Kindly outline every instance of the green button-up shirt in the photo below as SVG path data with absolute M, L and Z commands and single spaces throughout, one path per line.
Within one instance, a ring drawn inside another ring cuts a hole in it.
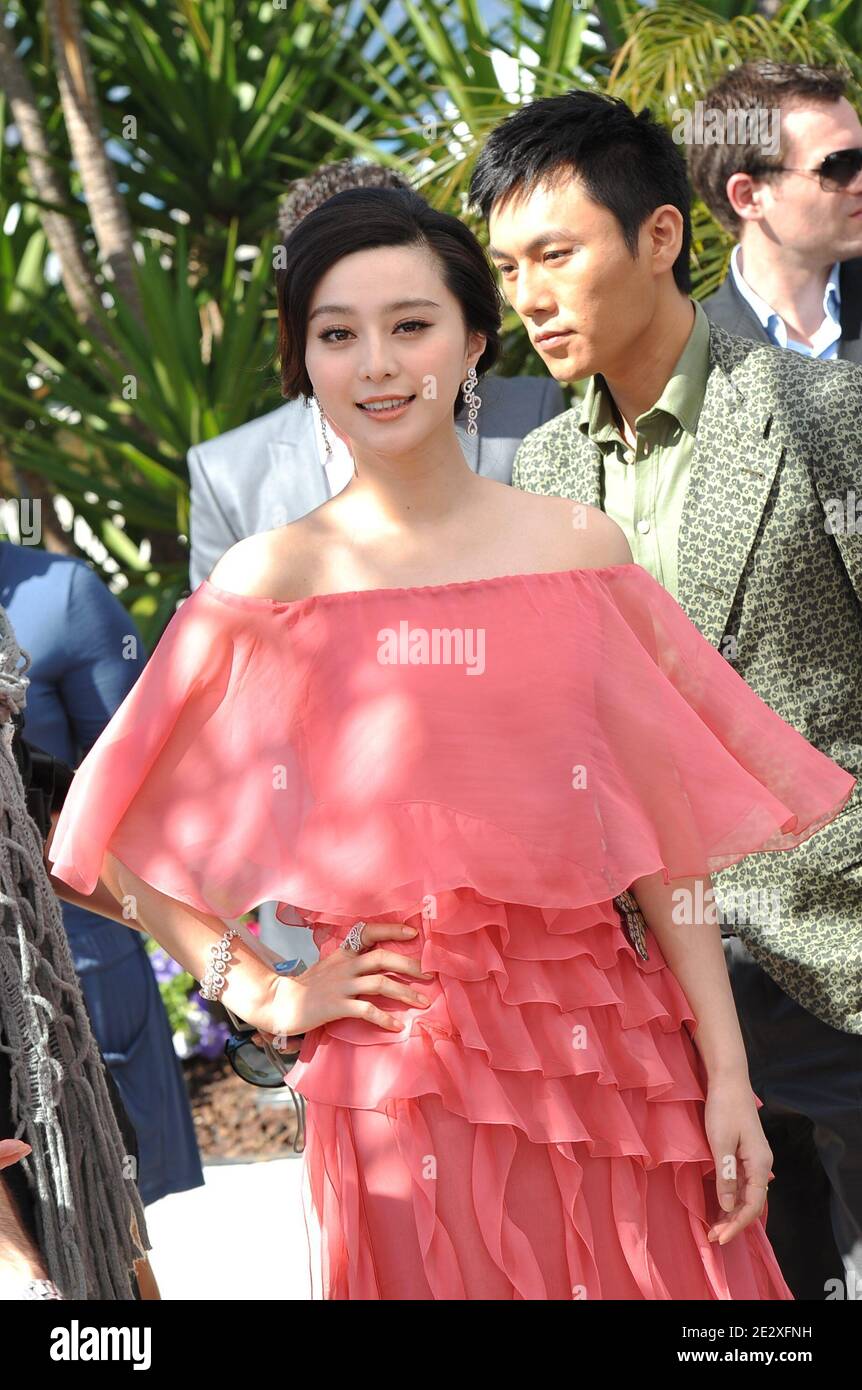
M 689 338 L 657 402 L 636 420 L 636 450 L 629 448 L 615 423 L 611 397 L 604 379 L 600 374 L 589 379 L 578 421 L 579 427 L 603 454 L 603 509 L 621 526 L 629 541 L 633 557 L 677 599 L 677 544 L 697 424 L 703 402 L 709 366 L 709 320 L 700 305 L 694 301 L 695 318 Z

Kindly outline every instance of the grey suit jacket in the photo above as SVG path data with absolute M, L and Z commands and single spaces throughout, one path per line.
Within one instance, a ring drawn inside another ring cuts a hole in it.
M 192 447 L 187 454 L 190 479 L 190 583 L 193 590 L 208 576 L 221 555 L 239 540 L 300 518 L 330 498 L 327 474 L 319 460 L 312 412 L 298 399 L 218 437 Z M 564 394 L 552 377 L 503 378 L 491 375 L 480 378 L 478 394 L 482 402 L 478 415 L 479 434 L 468 436 L 460 414 L 455 427 L 467 462 L 476 473 L 511 484 L 514 455 L 526 434 L 566 410 Z
M 842 333 L 838 345 L 837 358 L 862 365 L 862 258 L 855 258 L 842 263 L 840 273 L 840 287 L 841 295 L 840 316 Z M 731 333 L 763 343 L 771 343 L 769 336 L 750 305 L 739 292 L 732 275 L 728 275 L 717 291 L 701 303 L 710 320 Z

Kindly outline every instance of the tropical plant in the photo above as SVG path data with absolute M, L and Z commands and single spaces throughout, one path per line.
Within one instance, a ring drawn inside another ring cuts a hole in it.
M 33 6 L 0 6 L 0 74 L 17 132 L 30 132 L 2 186 L 10 210 L 18 199 L 18 255 L 2 264 L 3 359 L 3 446 L 13 482 L 38 477 L 67 499 L 136 619 L 151 644 L 187 587 L 188 493 L 186 449 L 277 405 L 271 268 L 278 209 L 286 178 L 309 171 L 334 154 L 332 138 L 307 121 L 308 109 L 324 110 L 349 125 L 355 105 L 331 74 L 352 69 L 352 53 L 377 33 L 370 20 L 349 25 L 345 7 L 309 0 L 252 7 L 225 0 L 164 6 L 151 0 L 133 0 L 119 12 L 98 0 L 81 13 L 70 3 L 37 13 Z M 93 190 L 70 163 L 66 124 L 57 118 L 48 24 L 65 27 L 67 58 L 87 50 L 92 69 L 83 139 L 111 151 L 115 182 L 129 214 L 129 254 L 137 292 L 127 297 L 101 247 L 87 240 Z M 45 270 L 48 246 L 57 258 L 60 285 L 52 285 Z M 82 279 L 93 285 L 93 294 L 71 293 Z M 34 211 L 42 219 L 41 242 L 34 241 Z M 64 547 L 81 554 L 74 531 Z
M 792 0 L 789 4 L 615 0 L 513 0 L 490 11 L 477 0 L 346 1 L 312 0 L 128 0 L 119 8 L 98 0 L 0 0 L 0 114 L 7 137 L 0 149 L 0 211 L 8 237 L 0 248 L 1 476 L 6 495 L 45 495 L 45 545 L 91 556 L 134 614 L 151 645 L 187 587 L 189 509 L 186 450 L 277 405 L 272 260 L 280 198 L 288 180 L 330 160 L 357 153 L 410 174 L 431 203 L 462 216 L 485 236 L 465 203 L 473 161 L 488 131 L 524 100 L 587 85 L 650 107 L 665 120 L 697 98 L 727 64 L 758 54 L 844 63 L 859 95 L 862 13 L 848 1 Z M 700 203 L 694 203 L 694 294 L 710 293 L 725 271 L 729 240 Z M 543 372 L 515 314 L 505 318 L 502 373 Z M 61 526 L 53 515 L 53 497 L 62 497 L 72 517 Z

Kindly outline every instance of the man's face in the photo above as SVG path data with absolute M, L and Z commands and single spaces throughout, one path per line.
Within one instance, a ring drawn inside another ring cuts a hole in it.
M 654 316 L 657 290 L 656 266 L 651 229 L 655 213 L 640 228 L 638 257 L 634 259 L 626 246 L 616 216 L 588 196 L 579 181 L 569 175 L 550 187 L 539 187 L 528 197 L 515 197 L 494 205 L 489 217 L 490 255 L 500 270 L 502 291 L 525 325 L 535 347 L 553 377 L 561 382 L 577 381 L 599 371 L 613 377 L 615 367 L 626 361 Z M 566 336 L 544 343 L 541 336 L 556 329 Z M 658 268 L 666 269 L 667 251 Z
M 778 244 L 796 252 L 828 263 L 862 255 L 862 171 L 842 193 L 822 189 L 818 178 L 809 174 L 785 172 L 770 181 L 758 185 L 764 214 L 764 229 Z M 782 164 L 794 169 L 813 170 L 833 151 L 862 146 L 862 125 L 854 109 L 845 98 L 832 103 L 805 107 L 792 107 L 781 112 Z

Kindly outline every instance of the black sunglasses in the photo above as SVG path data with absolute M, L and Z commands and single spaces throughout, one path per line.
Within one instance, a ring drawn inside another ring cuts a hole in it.
M 233 1031 L 226 1041 L 224 1052 L 233 1070 L 245 1081 L 254 1086 L 272 1088 L 285 1086 L 287 1076 L 298 1058 L 299 1046 L 294 1053 L 285 1055 L 276 1050 L 268 1041 L 261 1046 L 251 1040 L 259 1030 L 234 1015 L 226 1005 L 222 1005 L 230 1021 Z M 304 1097 L 289 1087 L 297 1116 L 298 1126 L 294 1149 L 299 1152 L 304 1148 L 304 1124 L 305 1106 Z M 298 975 L 308 969 L 300 957 L 275 963 L 273 967 L 278 973 Z M 305 1035 L 301 1034 L 294 1039 L 300 1044 Z
M 853 147 L 832 152 L 826 156 L 817 168 L 809 169 L 787 166 L 762 166 L 757 172 L 796 172 L 818 177 L 823 191 L 844 191 L 862 170 L 862 147 Z

